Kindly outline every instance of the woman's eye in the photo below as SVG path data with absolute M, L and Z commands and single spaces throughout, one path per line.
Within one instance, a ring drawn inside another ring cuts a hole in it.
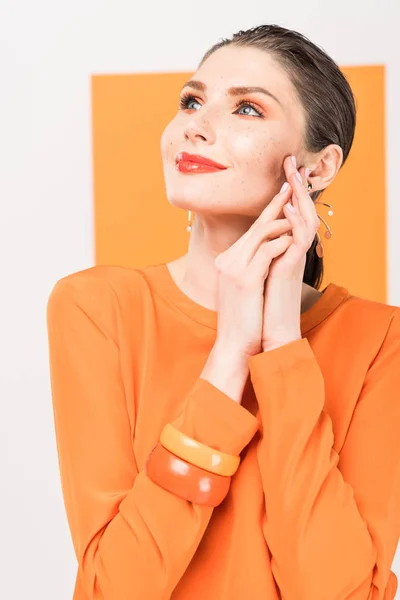
M 252 116 L 254 115 L 259 117 L 262 116 L 260 112 L 257 110 L 251 105 L 247 103 L 243 103 L 237 112 L 238 112 L 243 109 L 247 109 L 246 112 L 242 112 L 241 114 L 243 114 L 246 116 Z M 253 111 L 253 113 L 250 112 Z
M 201 105 L 193 96 L 189 95 L 188 96 L 184 96 L 180 98 L 180 108 L 184 110 L 193 108 L 192 104 L 194 103 Z
M 237 109 L 234 114 L 241 114 L 247 116 L 253 116 L 263 118 L 263 113 L 258 109 L 253 106 L 251 102 L 242 100 L 236 104 Z M 183 95 L 180 99 L 180 110 L 197 110 L 199 109 L 193 105 L 197 104 L 201 108 L 202 105 L 193 95 L 189 94 L 187 95 Z M 243 111 L 241 113 L 238 111 Z
M 195 108 L 191 105 L 194 103 L 195 104 L 199 104 L 197 105 L 201 106 L 199 102 L 194 99 L 195 100 L 189 100 L 187 104 L 188 104 L 187 108 Z

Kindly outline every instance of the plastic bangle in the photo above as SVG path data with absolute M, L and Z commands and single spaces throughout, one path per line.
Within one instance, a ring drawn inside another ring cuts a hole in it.
M 180 431 L 169 422 L 162 430 L 159 440 L 162 446 L 175 455 L 194 465 L 212 473 L 224 476 L 232 476 L 238 469 L 240 462 L 240 456 L 236 456 L 224 453 L 206 445 L 198 442 Z
M 159 443 L 150 454 L 146 464 L 146 473 L 151 480 L 158 485 L 168 491 L 195 504 L 211 506 L 216 507 L 223 501 L 229 490 L 231 478 L 211 473 L 204 470 L 181 459 L 170 452 Z

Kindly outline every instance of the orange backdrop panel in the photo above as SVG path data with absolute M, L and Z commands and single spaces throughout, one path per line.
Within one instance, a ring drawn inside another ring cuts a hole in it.
M 92 100 L 95 254 L 96 264 L 115 264 L 137 267 L 169 261 L 186 253 L 189 235 L 186 230 L 187 213 L 170 205 L 166 197 L 160 151 L 160 137 L 165 126 L 177 111 L 180 88 L 193 73 L 153 73 L 125 75 L 96 75 L 92 77 Z M 331 281 L 345 286 L 354 294 L 386 303 L 386 195 L 385 172 L 385 71 L 383 66 L 343 67 L 357 99 L 358 117 L 354 144 L 348 160 L 333 183 L 320 199 L 333 205 L 334 217 L 327 216 L 328 208 L 318 205 L 318 212 L 331 226 L 334 236 L 328 241 L 323 236 L 325 229 L 321 223 L 320 233 L 325 249 L 325 274 L 322 289 Z

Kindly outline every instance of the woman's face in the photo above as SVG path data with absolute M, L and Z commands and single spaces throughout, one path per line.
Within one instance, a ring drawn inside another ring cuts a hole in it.
M 170 203 L 178 207 L 209 215 L 226 214 L 244 215 L 256 218 L 279 190 L 285 179 L 283 164 L 284 158 L 293 153 L 297 157 L 297 167 L 302 166 L 304 156 L 303 145 L 305 121 L 303 108 L 296 98 L 293 86 L 288 77 L 270 55 L 263 51 L 253 48 L 229 45 L 214 52 L 199 68 L 188 83 L 182 88 L 181 99 L 183 105 L 164 131 L 161 140 L 161 149 L 167 196 Z M 181 152 L 201 155 L 228 167 L 224 170 L 202 173 L 179 171 L 176 166 L 176 156 Z M 231 90 L 240 87 L 262 87 L 277 99 L 262 91 Z

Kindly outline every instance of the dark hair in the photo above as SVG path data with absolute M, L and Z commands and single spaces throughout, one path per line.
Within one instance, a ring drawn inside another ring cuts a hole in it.
M 287 73 L 293 85 L 298 98 L 304 108 L 306 123 L 304 144 L 307 152 L 318 153 L 330 144 L 337 144 L 342 148 L 343 154 L 342 167 L 347 158 L 353 142 L 356 122 L 356 106 L 354 97 L 349 83 L 337 64 L 324 50 L 313 43 L 304 35 L 277 25 L 262 25 L 234 33 L 231 39 L 225 38 L 211 47 L 202 58 L 199 66 L 213 53 L 220 48 L 229 45 L 258 48 L 269 53 Z M 319 290 L 323 276 L 323 260 L 316 255 L 317 236 L 313 242 L 307 253 L 303 282 Z M 310 194 L 314 202 L 322 193 L 323 189 Z

